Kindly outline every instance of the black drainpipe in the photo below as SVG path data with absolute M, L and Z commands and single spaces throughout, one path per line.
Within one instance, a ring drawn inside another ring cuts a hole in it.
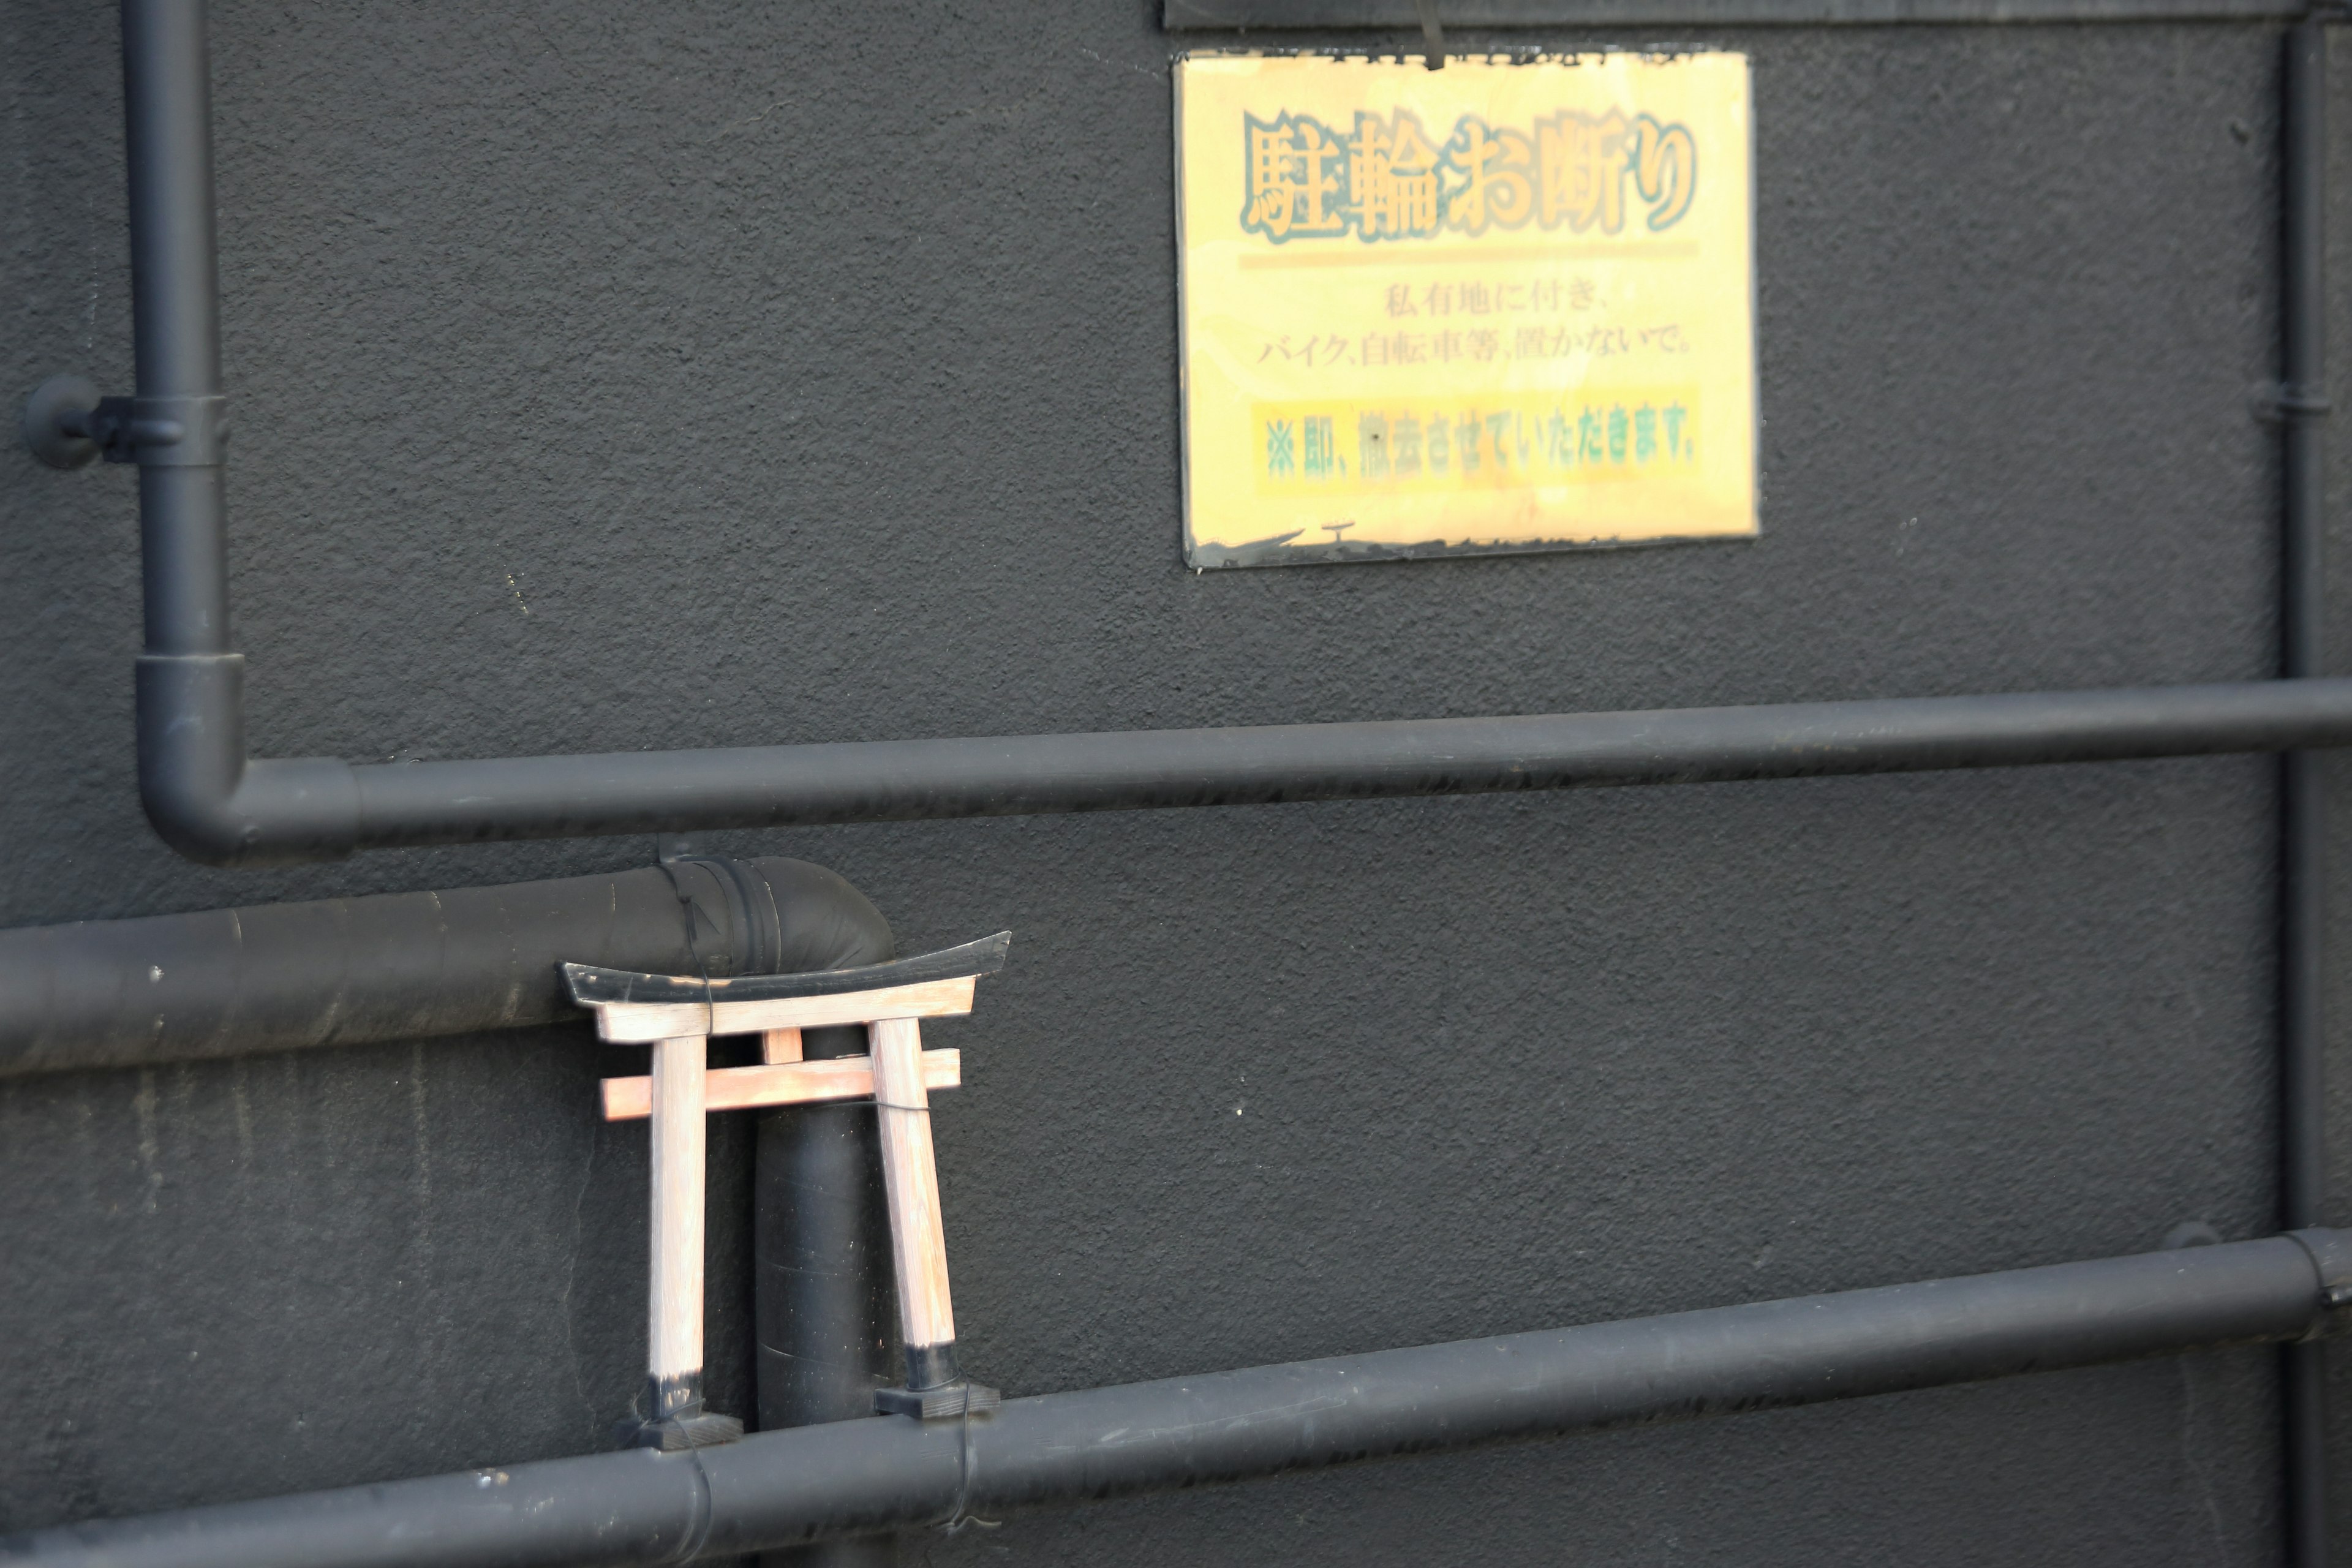
M 575 1568 L 680 1563 L 866 1534 L 1579 1430 L 1827 1401 L 2134 1358 L 2209 1345 L 2294 1339 L 2326 1328 L 2327 1309 L 2352 1298 L 2352 1231 L 2310 1233 L 1013 1400 L 983 1417 L 928 1422 L 896 1415 L 757 1435 L 730 1445 L 671 1455 L 635 1450 L 47 1530 L 0 1539 L 0 1562 L 58 1568 Z
M 2287 31 L 2282 87 L 2282 378 L 2273 401 L 2283 423 L 2281 673 L 2291 679 L 2316 677 L 2325 667 L 2325 449 L 2321 419 L 2328 409 L 2326 374 L 2326 122 L 2327 14 L 2315 11 Z M 2323 1225 L 2326 1215 L 2325 952 L 2326 883 L 2325 754 L 2294 750 L 2283 758 L 2281 796 L 2281 1021 L 2280 1071 L 2282 1221 L 2290 1229 Z M 2317 1342 L 2286 1345 L 2282 1362 L 2288 1560 L 2294 1568 L 2329 1568 L 2325 1352 Z
M 758 1430 L 772 1431 L 871 1416 L 875 1389 L 891 1382 L 899 1335 L 877 1117 L 868 1104 L 822 1104 L 762 1111 L 757 1133 L 754 1228 Z M 896 956 L 891 932 L 878 911 L 836 876 L 799 861 L 668 861 L 674 871 L 706 864 L 726 875 L 754 937 L 755 962 L 737 973 L 795 973 L 877 963 Z M 888 1568 L 897 1558 L 895 1540 L 887 1534 L 783 1548 L 762 1554 L 762 1568 Z M 803 1031 L 805 1060 L 866 1055 L 869 1047 L 863 1025 Z
M 793 973 L 877 963 L 894 956 L 890 931 L 875 906 L 835 873 L 797 860 L 687 858 L 629 872 L 507 886 L 393 895 L 0 931 L 0 1076 L 189 1061 L 541 1025 L 577 1017 L 555 970 L 565 959 L 668 974 Z M 760 1429 L 843 1420 L 870 1413 L 872 1389 L 892 1380 L 898 1341 L 875 1121 L 870 1110 L 814 1106 L 762 1112 L 755 1153 L 755 1316 Z M 788 1552 L 778 1562 L 842 1568 L 887 1562 L 886 1538 Z M 803 1050 L 813 1058 L 864 1053 L 863 1028 L 805 1031 Z
M 1860 773 L 2352 744 L 2352 680 L 2307 679 L 2230 685 L 1638 712 L 866 742 L 358 765 L 334 759 L 250 760 L 244 737 L 243 663 L 229 637 L 223 470 L 227 420 L 219 363 L 209 79 L 205 0 L 124 0 L 121 5 L 138 396 L 103 399 L 69 377 L 45 385 L 26 410 L 26 437 L 47 459 L 69 466 L 99 455 L 140 464 L 146 638 L 136 687 L 142 798 L 157 833 L 184 855 L 221 864 L 253 864 L 336 858 L 358 848 L 824 823 Z

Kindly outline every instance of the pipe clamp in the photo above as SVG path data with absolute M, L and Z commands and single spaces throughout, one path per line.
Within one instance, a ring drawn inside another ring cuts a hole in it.
M 142 466 L 186 467 L 220 466 L 225 460 L 230 421 L 225 395 L 104 400 L 100 405 L 129 404 L 118 437 L 102 445 L 108 461 L 135 462 Z
M 2307 1252 L 2319 1276 L 2321 1306 L 2330 1313 L 2352 1306 L 2352 1233 L 2332 1229 L 2299 1229 L 2285 1233 Z M 2320 1337 L 2332 1326 L 2323 1321 L 2310 1337 Z
M 100 396 L 87 378 L 70 374 L 50 377 L 28 399 L 19 422 L 25 444 L 44 462 L 60 468 L 79 468 L 100 457 L 105 462 L 168 467 L 220 466 L 225 460 L 230 422 L 224 394 L 157 397 Z
M 2267 423 L 2281 424 L 2295 420 L 2322 418 L 2332 413 L 2332 402 L 2322 387 L 2285 382 L 2263 383 L 2255 389 L 2253 405 L 2256 417 Z

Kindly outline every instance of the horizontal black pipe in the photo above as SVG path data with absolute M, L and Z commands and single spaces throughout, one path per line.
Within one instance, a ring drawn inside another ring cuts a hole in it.
M 242 863 L 332 857 L 358 848 L 646 832 L 1906 772 L 2339 746 L 2352 742 L 2352 679 L 1603 713 L 862 742 L 357 765 L 328 760 L 244 762 L 234 657 L 142 658 L 142 763 L 151 819 L 175 847 L 199 858 Z
M 1799 1405 L 2128 1359 L 2195 1347 L 2299 1338 L 2322 1328 L 2324 1294 L 2352 1280 L 2352 1232 L 2309 1233 L 1014 1400 L 967 1424 L 880 1416 L 758 1435 L 722 1447 L 674 1456 L 634 1451 L 46 1530 L 0 1539 L 0 1561 L 63 1568 L 516 1568 L 675 1563 L 950 1520 L 999 1514 L 1581 1429 Z
M 740 861 L 696 858 L 614 874 L 472 889 L 375 896 L 0 931 L 0 1075 L 139 1065 L 414 1038 L 543 1024 L 576 1016 L 557 967 L 571 960 L 663 973 L 729 975 L 818 968 L 888 955 L 888 931 L 869 902 L 834 872 L 793 859 L 769 858 Z

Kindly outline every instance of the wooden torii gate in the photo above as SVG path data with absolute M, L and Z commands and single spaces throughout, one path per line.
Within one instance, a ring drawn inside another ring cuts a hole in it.
M 1010 931 L 959 947 L 882 964 L 816 973 L 710 979 L 647 974 L 566 963 L 562 970 L 574 1002 L 593 1011 L 604 1042 L 652 1046 L 650 1076 L 604 1080 L 603 1110 L 605 1120 L 650 1119 L 652 1142 L 648 1414 L 630 1434 L 634 1445 L 676 1450 L 729 1441 L 742 1435 L 741 1421 L 704 1409 L 702 1342 L 706 1121 L 709 1111 L 867 1098 L 877 1105 L 908 1373 L 906 1387 L 877 1390 L 877 1410 L 932 1420 L 995 1407 L 997 1391 L 970 1382 L 959 1367 L 929 1109 L 929 1090 L 960 1085 L 960 1053 L 922 1049 L 919 1019 L 970 1013 L 979 977 L 1000 970 L 1009 949 Z M 870 1056 L 803 1061 L 801 1030 L 853 1023 L 868 1026 Z M 708 1040 L 714 1035 L 761 1033 L 764 1065 L 712 1070 L 708 1065 Z

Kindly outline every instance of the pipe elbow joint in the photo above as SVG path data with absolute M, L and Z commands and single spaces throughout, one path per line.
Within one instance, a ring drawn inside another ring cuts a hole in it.
M 247 868 L 341 858 L 357 846 L 360 795 L 352 768 L 338 759 L 247 760 L 243 734 L 242 655 L 142 655 L 137 664 L 138 767 L 142 804 L 153 830 L 175 851 L 200 863 Z

